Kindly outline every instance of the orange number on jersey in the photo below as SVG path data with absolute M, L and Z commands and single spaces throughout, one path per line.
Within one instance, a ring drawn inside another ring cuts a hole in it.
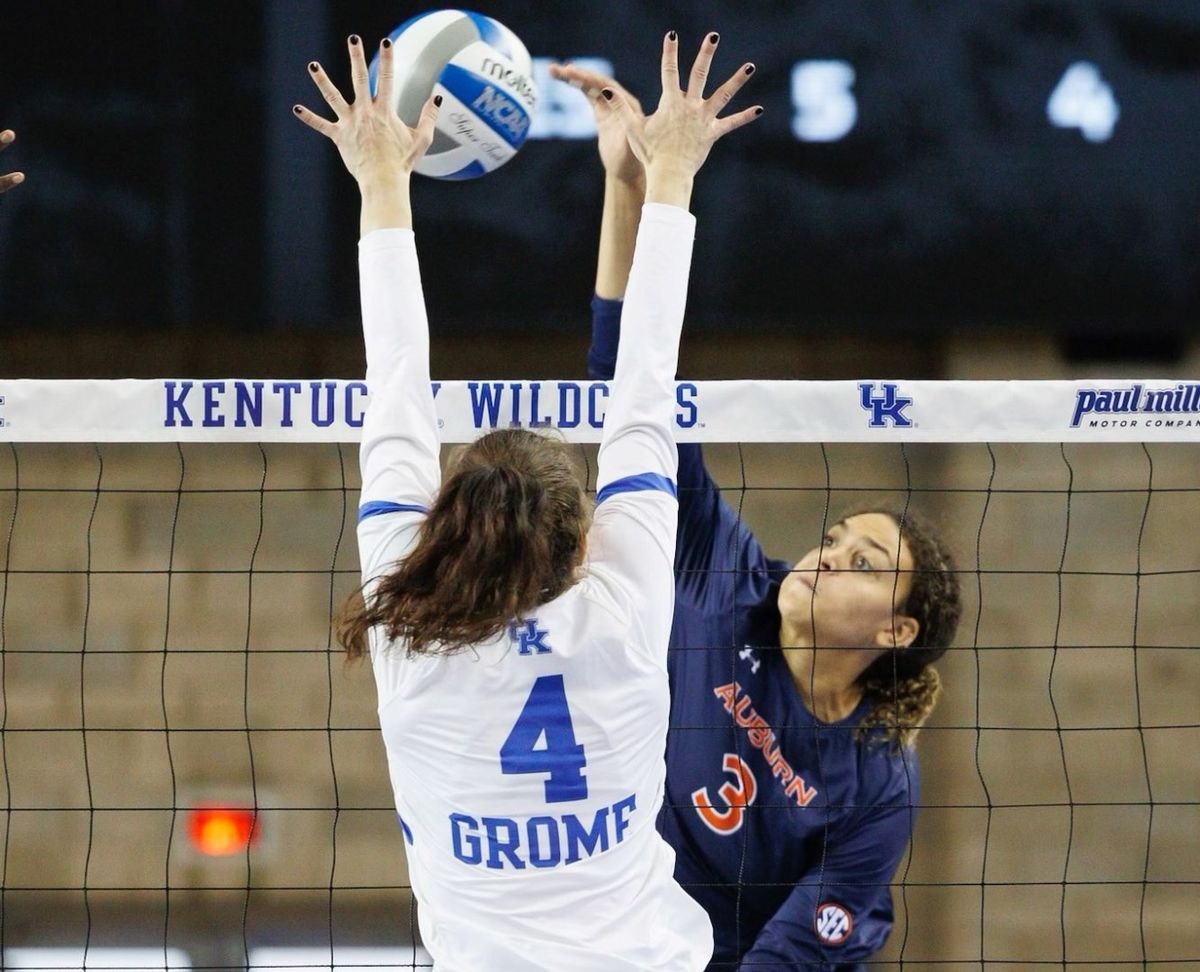
M 716 809 L 709 797 L 707 786 L 694 791 L 692 795 L 693 803 L 702 821 L 715 832 L 721 835 L 733 834 L 742 826 L 745 808 L 754 802 L 757 794 L 757 783 L 745 761 L 735 753 L 725 753 L 723 761 L 723 769 L 735 777 L 736 784 L 727 781 L 718 789 L 718 795 L 726 805 L 726 809 Z

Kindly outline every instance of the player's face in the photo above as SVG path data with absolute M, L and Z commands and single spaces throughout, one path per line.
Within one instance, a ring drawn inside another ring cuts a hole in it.
M 778 604 L 785 628 L 803 642 L 825 647 L 886 648 L 893 646 L 893 623 L 911 588 L 912 555 L 906 544 L 901 544 L 898 524 L 889 516 L 881 513 L 864 513 L 831 526 L 820 547 L 806 553 L 782 582 Z M 895 636 L 901 645 L 911 640 L 902 624 Z

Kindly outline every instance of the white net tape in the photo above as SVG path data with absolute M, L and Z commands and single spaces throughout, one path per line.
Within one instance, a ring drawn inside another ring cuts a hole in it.
M 680 442 L 1085 442 L 1200 441 L 1200 381 L 1128 380 L 1073 381 L 760 381 L 678 382 L 676 399 L 676 435 Z M 0 381 L 0 442 L 355 442 L 370 392 L 362 380 L 154 379 L 150 380 Z M 443 442 L 469 441 L 486 429 L 516 425 L 558 429 L 569 442 L 599 442 L 608 390 L 607 382 L 489 380 L 438 382 L 433 385 Z

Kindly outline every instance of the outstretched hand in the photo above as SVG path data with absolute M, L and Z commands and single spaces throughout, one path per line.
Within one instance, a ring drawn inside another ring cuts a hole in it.
M 580 89 L 592 106 L 597 128 L 598 149 L 603 167 L 607 175 L 627 184 L 640 186 L 644 181 L 644 170 L 642 164 L 632 152 L 622 123 L 617 116 L 613 103 L 601 95 L 602 90 L 609 89 L 620 95 L 635 117 L 644 118 L 640 101 L 614 80 L 601 73 L 585 69 L 573 64 L 549 66 L 552 77 Z
M 24 174 L 20 171 L 9 173 L 4 175 L 0 175 L 0 194 L 14 187 L 24 181 Z M 12 143 L 15 139 L 15 133 L 11 130 L 5 130 L 0 133 L 0 150 L 2 150 Z
M 310 76 L 338 119 L 333 123 L 298 104 L 292 109 L 300 120 L 334 142 L 347 169 L 363 188 L 375 183 L 386 185 L 400 178 L 406 178 L 431 144 L 441 97 L 432 97 L 425 103 L 416 127 L 409 127 L 400 119 L 391 104 L 394 80 L 393 45 L 387 37 L 381 43 L 377 89 L 373 97 L 370 91 L 368 70 L 361 39 L 353 34 L 348 40 L 354 100 L 348 102 L 315 60 L 309 64 Z
M 664 39 L 661 68 L 663 92 L 655 113 L 644 118 L 626 95 L 612 87 L 603 88 L 600 95 L 612 104 L 615 116 L 622 125 L 632 153 L 646 167 L 649 199 L 657 177 L 677 182 L 682 179 L 690 195 L 690 181 L 705 162 L 713 144 L 721 137 L 751 122 L 762 113 L 762 106 L 754 106 L 724 117 L 718 117 L 754 72 L 754 64 L 744 64 L 707 99 L 703 95 L 719 37 L 715 32 L 707 35 L 693 64 L 686 90 L 681 88 L 678 64 L 678 38 L 673 30 Z M 667 195 L 678 196 L 674 190 Z

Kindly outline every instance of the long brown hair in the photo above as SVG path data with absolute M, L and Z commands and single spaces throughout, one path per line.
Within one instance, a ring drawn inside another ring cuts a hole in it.
M 911 645 L 893 650 L 878 658 L 858 677 L 866 697 L 875 704 L 856 729 L 861 739 L 873 729 L 882 729 L 882 737 L 894 746 L 913 745 L 920 729 L 934 709 L 942 689 L 940 676 L 932 664 L 943 655 L 953 640 L 962 611 L 960 587 L 953 556 L 941 538 L 911 510 L 877 509 L 857 511 L 842 519 L 868 512 L 886 514 L 898 525 L 902 542 L 908 547 L 914 563 L 911 588 L 899 610 L 915 619 L 920 627 Z
M 352 596 L 342 608 L 337 638 L 352 661 L 366 655 L 368 631 L 378 626 L 390 641 L 403 644 L 408 655 L 450 655 L 495 636 L 511 621 L 562 594 L 575 580 L 591 516 L 578 469 L 568 444 L 524 429 L 493 431 L 458 451 L 451 461 L 447 475 L 421 528 L 416 545 L 396 569 L 383 577 L 367 597 Z

